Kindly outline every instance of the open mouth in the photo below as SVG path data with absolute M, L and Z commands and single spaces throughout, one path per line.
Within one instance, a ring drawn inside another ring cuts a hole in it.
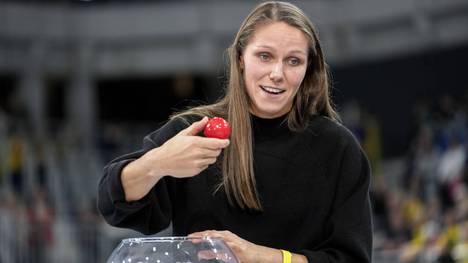
M 277 95 L 285 92 L 285 90 L 279 88 L 268 86 L 264 86 L 260 85 L 260 88 L 265 92 L 270 94 Z

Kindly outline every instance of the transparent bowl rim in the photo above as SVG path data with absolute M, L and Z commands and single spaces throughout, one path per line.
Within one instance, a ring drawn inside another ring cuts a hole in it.
M 130 243 L 156 243 L 161 242 L 159 243 L 166 242 L 180 242 L 194 240 L 204 240 L 217 242 L 218 241 L 222 241 L 222 239 L 223 238 L 206 236 L 202 237 L 198 237 L 178 236 L 175 236 L 171 237 L 145 237 L 131 238 L 127 238 L 122 240 L 121 243 L 125 244 Z

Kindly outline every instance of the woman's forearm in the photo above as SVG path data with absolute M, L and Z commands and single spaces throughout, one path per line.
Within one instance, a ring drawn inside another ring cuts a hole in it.
M 155 148 L 144 155 L 135 161 L 131 162 L 122 169 L 121 176 L 122 185 L 125 193 L 125 198 L 127 202 L 136 201 L 144 197 L 152 188 L 164 175 L 158 172 L 158 170 L 153 161 L 152 161 L 147 157 L 155 152 L 153 151 L 158 151 L 158 148 Z

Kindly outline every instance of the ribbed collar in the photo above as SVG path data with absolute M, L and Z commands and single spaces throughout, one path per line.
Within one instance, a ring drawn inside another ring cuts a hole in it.
M 279 137 L 286 136 L 290 134 L 290 132 L 287 121 L 287 114 L 276 118 L 268 119 L 259 117 L 251 114 L 253 134 L 256 139 L 264 138 L 267 139 Z

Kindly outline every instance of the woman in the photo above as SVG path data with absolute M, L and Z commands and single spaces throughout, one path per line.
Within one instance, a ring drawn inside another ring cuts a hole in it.
M 174 236 L 209 236 L 223 238 L 242 262 L 327 262 L 371 262 L 372 229 L 368 193 L 370 173 L 367 159 L 352 134 L 339 123 L 330 99 L 326 65 L 317 35 L 311 23 L 301 10 L 292 4 L 281 2 L 265 2 L 256 7 L 244 21 L 229 51 L 230 63 L 229 81 L 225 97 L 215 104 L 195 108 L 176 115 L 165 125 L 145 138 L 142 150 L 120 157 L 106 166 L 99 187 L 99 208 L 106 221 L 115 226 L 131 228 L 146 234 L 153 234 L 164 229 L 172 222 Z M 207 123 L 207 117 L 219 116 L 226 118 L 232 126 L 232 134 L 229 140 L 206 138 L 198 135 Z

